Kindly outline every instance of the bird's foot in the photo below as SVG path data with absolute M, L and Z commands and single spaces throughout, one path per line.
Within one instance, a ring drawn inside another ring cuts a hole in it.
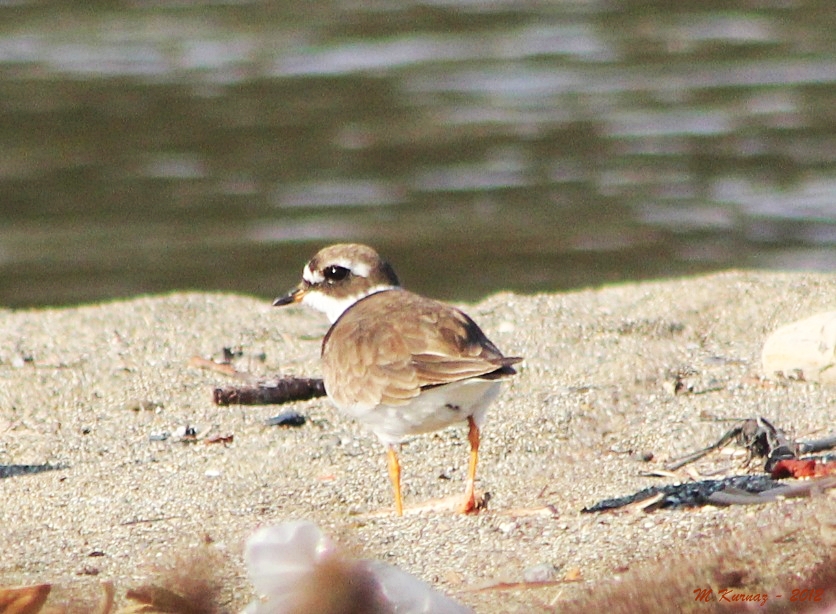
M 464 499 L 461 499 L 456 511 L 461 514 L 476 514 L 483 510 L 487 509 L 487 504 L 490 498 L 490 493 L 478 494 L 474 492 L 465 495 Z
M 474 514 L 486 509 L 489 498 L 489 493 L 481 494 L 476 493 L 472 499 L 466 497 L 463 502 L 461 495 L 457 495 L 425 501 L 414 505 L 404 506 L 403 511 L 403 516 L 409 516 L 427 513 L 451 513 Z M 366 518 L 377 518 L 397 515 L 396 510 L 391 508 L 361 514 L 360 516 Z

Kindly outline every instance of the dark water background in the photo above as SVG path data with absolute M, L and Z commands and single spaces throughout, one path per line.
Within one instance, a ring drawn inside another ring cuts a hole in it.
M 0 2 L 0 304 L 8 306 L 73 303 L 175 289 L 232 290 L 271 297 L 295 283 L 305 260 L 321 245 L 346 239 L 368 242 L 387 255 L 410 288 L 444 298 L 470 300 L 500 289 L 533 292 L 736 267 L 836 270 L 836 11 L 832 0 L 639 1 L 381 0 L 358 2 L 137 1 L 124 3 Z

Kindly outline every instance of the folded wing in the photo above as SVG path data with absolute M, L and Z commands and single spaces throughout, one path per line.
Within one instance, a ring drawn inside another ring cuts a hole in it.
M 337 404 L 346 407 L 373 407 L 381 403 L 398 406 L 405 404 L 423 389 L 472 378 L 498 378 L 514 374 L 512 366 L 523 359 L 516 357 L 505 357 L 466 314 L 450 306 L 401 290 L 390 290 L 374 294 L 356 303 L 334 324 L 323 342 L 322 356 L 324 365 L 326 389 Z

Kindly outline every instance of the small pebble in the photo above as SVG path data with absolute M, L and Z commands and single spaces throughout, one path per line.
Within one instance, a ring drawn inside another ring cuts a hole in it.
M 162 404 L 145 399 L 131 399 L 123 405 L 123 409 L 130 411 L 140 412 L 141 411 L 153 411 L 158 413 L 162 408 Z
M 265 420 L 265 426 L 299 427 L 304 425 L 306 421 L 305 416 L 295 411 L 287 411 Z
M 527 568 L 523 573 L 523 577 L 525 582 L 535 583 L 540 582 L 546 582 L 555 579 L 557 570 L 553 565 L 547 563 L 543 563 Z
M 510 321 L 506 320 L 501 322 L 497 329 L 501 333 L 510 333 L 515 331 L 516 327 L 514 323 Z
M 197 428 L 193 426 L 189 425 L 181 425 L 174 430 L 173 437 L 175 440 L 184 441 L 194 441 L 197 436 Z

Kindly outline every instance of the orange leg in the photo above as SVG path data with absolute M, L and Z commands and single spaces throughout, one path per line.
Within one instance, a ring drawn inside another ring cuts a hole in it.
M 468 470 L 464 500 L 459 510 L 460 513 L 467 513 L 476 510 L 475 487 L 475 478 L 478 459 L 478 453 L 480 441 L 480 435 L 479 430 L 472 417 L 468 417 L 468 422 L 469 430 L 468 437 L 471 449 L 469 466 Z
M 401 469 L 395 446 L 391 444 L 387 446 L 388 470 L 394 493 L 396 512 L 398 516 L 403 516 L 403 504 L 401 490 Z

